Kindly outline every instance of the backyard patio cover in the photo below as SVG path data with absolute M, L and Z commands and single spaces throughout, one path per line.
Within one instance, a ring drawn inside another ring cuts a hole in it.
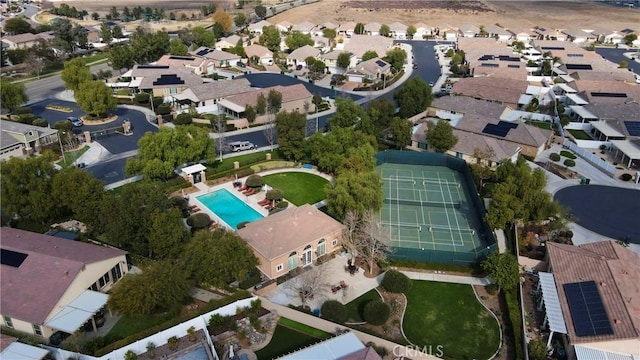
M 207 169 L 206 168 L 204 165 L 200 164 L 195 164 L 190 166 L 182 168 L 181 171 L 186 174 L 191 174 L 198 173 Z
M 40 360 L 44 358 L 49 352 L 48 350 L 44 349 L 34 346 L 18 342 L 12 342 L 8 347 L 4 349 L 0 355 L 1 359 L 22 360 Z
M 617 353 L 583 346 L 575 345 L 576 360 L 635 360 L 639 358 L 632 355 Z
M 559 298 L 554 278 L 551 273 L 539 272 L 539 279 L 542 290 L 543 299 L 550 330 L 557 333 L 567 334 L 567 331 L 565 321 L 560 304 Z
M 593 121 L 589 123 L 603 134 L 608 137 L 623 137 L 626 135 L 617 129 L 610 125 L 608 122 L 604 121 Z
M 76 331 L 107 303 L 108 295 L 99 292 L 86 290 L 57 313 L 49 320 L 44 324 L 48 327 L 63 331 L 71 334 Z
M 584 119 L 597 119 L 598 117 L 590 112 L 582 106 L 578 106 L 572 105 L 571 104 L 570 109 L 576 113 Z
M 632 160 L 640 160 L 640 145 L 634 141 L 628 140 L 612 140 L 611 142 L 613 146 L 623 153 Z

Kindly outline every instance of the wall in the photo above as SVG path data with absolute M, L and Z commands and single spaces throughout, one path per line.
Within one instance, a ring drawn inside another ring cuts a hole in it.
M 33 329 L 32 324 L 18 319 L 12 318 L 11 318 L 13 329 L 28 334 L 32 334 L 35 336 Z M 5 327 L 6 325 L 4 318 L 4 315 L 0 314 L 1 317 L 2 315 L 2 326 Z M 43 335 L 45 335 L 44 332 Z

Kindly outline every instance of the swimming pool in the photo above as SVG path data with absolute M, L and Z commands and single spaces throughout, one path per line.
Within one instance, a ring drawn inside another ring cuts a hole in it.
M 174 360 L 209 360 L 209 357 L 206 350 L 204 346 L 200 346 L 196 348 L 188 351 L 175 357 Z
M 248 221 L 249 222 L 263 218 L 263 216 L 229 191 L 225 189 L 221 189 L 209 194 L 198 196 L 197 199 L 205 206 L 220 218 L 230 227 L 237 230 L 237 225 L 242 222 Z

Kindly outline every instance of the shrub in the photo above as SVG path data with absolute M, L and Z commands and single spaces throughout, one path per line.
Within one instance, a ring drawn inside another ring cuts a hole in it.
M 381 325 L 385 323 L 388 319 L 390 314 L 390 307 L 385 303 L 380 300 L 373 300 L 365 305 L 363 314 L 366 322 L 372 325 Z
M 560 153 L 560 155 L 566 157 L 570 159 L 576 159 L 577 157 L 577 156 L 569 151 L 565 150 L 562 150 Z
M 23 114 L 19 116 L 19 122 L 25 124 L 27 124 L 31 125 L 34 121 L 38 119 L 36 115 L 34 114 L 29 114 Z
M 321 307 L 321 312 L 322 316 L 328 320 L 338 323 L 342 323 L 347 320 L 348 313 L 345 305 L 336 300 L 328 300 L 323 303 Z
M 181 210 L 183 210 L 187 209 L 188 205 L 188 201 L 184 198 L 180 196 L 175 196 L 170 199 L 172 205 L 176 207 Z
M 192 123 L 192 116 L 188 113 L 184 113 L 177 115 L 175 119 L 173 121 L 174 124 L 179 125 L 187 125 Z
M 58 121 L 53 124 L 53 128 L 57 130 L 69 131 L 70 130 L 73 128 L 71 121 L 67 120 L 62 120 Z
M 245 221 L 238 223 L 237 226 L 238 229 L 242 229 L 242 228 L 246 227 L 247 224 L 251 222 L 248 221 Z
M 156 114 L 161 115 L 167 115 L 171 113 L 171 107 L 170 105 L 166 103 L 161 103 L 163 104 L 158 105 L 155 109 Z
M 396 270 L 388 270 L 385 274 L 382 281 L 381 285 L 388 291 L 394 293 L 405 293 L 411 289 L 412 283 L 410 279 L 404 274 Z
M 620 176 L 620 177 L 621 180 L 626 181 L 630 181 L 632 179 L 632 175 L 628 173 L 625 173 Z
M 573 236 L 574 235 L 572 231 L 571 230 L 567 230 L 565 233 L 565 237 L 569 239 L 571 239 Z
M 42 118 L 35 119 L 32 123 L 33 126 L 44 127 L 48 127 L 49 125 L 48 121 L 47 120 Z
M 272 200 L 279 201 L 283 199 L 283 193 L 281 190 L 277 189 L 272 189 L 268 191 L 267 190 L 266 197 L 267 199 Z
M 16 115 L 32 114 L 33 113 L 31 109 L 27 107 L 20 107 L 16 109 L 14 111 Z
M 137 360 L 138 358 L 137 354 L 131 350 L 128 350 L 124 355 L 124 359 L 127 360 Z
M 486 286 L 486 291 L 491 295 L 495 295 L 497 293 L 498 289 L 497 285 L 495 284 L 490 284 Z
M 287 208 L 288 206 L 288 202 L 286 201 L 281 201 L 276 204 L 276 208 L 280 209 L 282 210 Z
M 603 145 L 600 145 L 599 149 L 602 150 L 606 150 L 606 145 L 602 144 Z
M 549 156 L 550 160 L 557 162 L 558 161 L 562 158 L 561 157 L 558 153 L 551 153 Z
M 192 215 L 188 218 L 187 219 L 187 224 L 193 228 L 194 229 L 199 229 L 207 227 L 210 223 L 211 221 L 210 216 L 204 213 L 197 213 L 193 215 Z
M 150 95 L 147 93 L 139 93 L 135 95 L 134 99 L 135 103 L 140 104 L 148 104 L 150 99 Z
M 571 159 L 566 159 L 563 163 L 565 166 L 570 167 L 574 167 L 575 165 L 575 161 Z
M 226 321 L 225 317 L 219 314 L 212 314 L 208 322 L 208 326 L 213 328 L 217 328 L 221 327 L 225 325 Z
M 249 176 L 246 181 L 246 185 L 249 187 L 257 188 L 258 187 L 262 187 L 264 184 L 264 182 L 261 176 L 256 174 Z

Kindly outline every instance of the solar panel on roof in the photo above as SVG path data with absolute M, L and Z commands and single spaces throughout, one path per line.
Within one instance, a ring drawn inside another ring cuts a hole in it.
M 626 98 L 628 94 L 622 93 L 602 92 L 590 92 L 591 96 L 596 97 L 603 97 L 622 98 Z
M 28 256 L 29 255 L 11 250 L 1 249 L 0 256 L 0 262 L 2 265 L 6 265 L 17 268 L 21 265 Z
M 175 56 L 173 55 L 169 57 L 170 59 L 179 60 L 187 60 L 191 61 L 195 59 L 193 57 L 183 56 Z
M 543 50 L 565 50 L 565 48 L 563 47 L 544 46 L 540 48 Z
M 508 64 L 507 66 L 510 68 L 520 68 L 520 65 L 514 64 Z
M 172 74 L 162 74 L 157 80 L 153 82 L 153 85 L 179 85 L 186 84 L 184 83 L 186 82 L 176 75 Z
M 605 308 L 598 290 L 597 285 L 594 281 L 588 281 L 586 282 L 581 282 L 564 284 L 563 286 L 574 326 L 577 337 L 578 336 L 611 335 L 613 331 Z
M 167 65 L 138 65 L 137 69 L 167 69 L 170 67 Z
M 482 131 L 483 133 L 487 134 L 501 137 L 505 137 L 511 129 L 517 128 L 518 123 L 508 122 L 504 121 L 500 121 L 496 124 L 487 124 Z
M 566 55 L 569 57 L 584 57 L 584 54 L 579 54 L 578 54 L 571 53 Z
M 494 56 L 492 55 L 485 55 L 481 56 L 478 60 L 480 61 L 493 60 L 494 58 Z
M 387 63 L 381 60 L 377 60 L 376 63 L 378 66 L 383 67 L 387 65 Z
M 504 55 L 502 55 L 498 57 L 500 61 L 506 61 L 515 62 L 519 62 L 520 60 L 520 58 L 519 57 L 515 57 Z
M 481 63 L 480 66 L 485 67 L 495 67 L 495 68 L 499 67 L 499 64 L 489 63 Z
M 624 124 L 630 136 L 639 136 L 640 138 L 640 122 L 636 121 L 624 121 Z
M 213 51 L 212 49 L 206 48 L 204 49 L 203 49 L 197 52 L 196 55 L 201 56 L 203 56 Z
M 592 70 L 592 66 L 589 64 L 566 64 L 566 69 L 571 70 Z

